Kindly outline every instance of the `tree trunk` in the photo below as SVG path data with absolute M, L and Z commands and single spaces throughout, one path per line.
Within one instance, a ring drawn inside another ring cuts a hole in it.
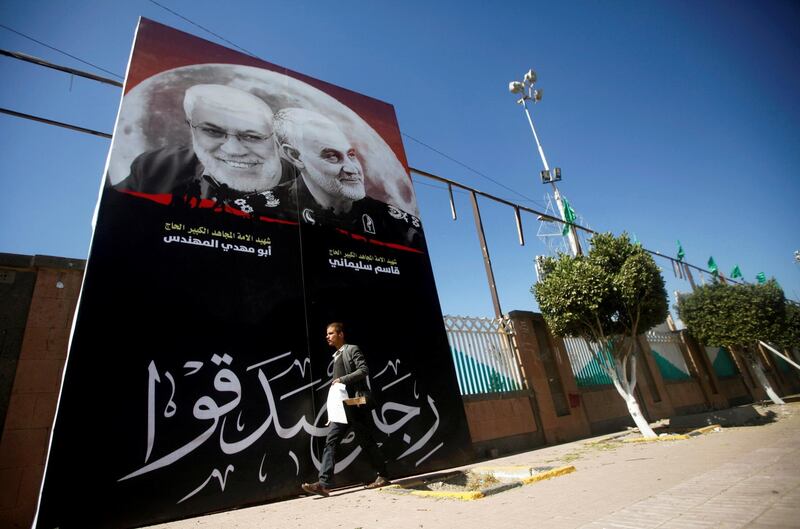
M 637 427 L 644 437 L 650 438 L 657 437 L 656 435 L 641 412 L 640 408 L 634 394 L 636 382 L 636 357 L 634 354 L 631 364 L 631 376 L 629 381 L 625 368 L 628 362 L 623 363 L 617 358 L 614 359 L 614 369 L 605 369 L 611 379 L 617 391 L 625 402 L 630 415 Z
M 762 369 L 757 359 L 750 359 L 752 369 L 757 379 L 773 403 L 781 405 L 786 404 L 777 394 L 773 389 L 768 379 Z
M 625 401 L 629 412 L 635 423 L 644 437 L 651 438 L 657 436 L 641 412 L 637 401 L 633 394 L 623 395 Z

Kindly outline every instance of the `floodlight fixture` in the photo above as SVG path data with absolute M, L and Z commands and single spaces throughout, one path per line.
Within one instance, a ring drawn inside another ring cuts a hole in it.
M 561 170 L 558 166 L 552 170 L 546 169 L 540 172 L 542 183 L 547 184 L 556 182 L 561 180 Z
M 532 99 L 535 101 L 533 102 L 537 102 L 541 101 L 542 97 L 543 91 L 542 89 L 534 89 Z
M 537 80 L 537 76 L 534 70 L 533 69 L 529 69 L 529 70 L 524 76 L 524 81 L 530 84 L 535 84 Z
M 513 81 L 509 83 L 509 91 L 513 94 L 520 94 L 524 92 L 524 88 L 525 88 L 523 83 L 518 81 Z

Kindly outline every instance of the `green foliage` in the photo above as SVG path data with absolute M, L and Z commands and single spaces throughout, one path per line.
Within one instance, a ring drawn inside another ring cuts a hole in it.
M 800 306 L 791 302 L 787 302 L 785 309 L 785 326 L 780 339 L 776 340 L 776 344 L 785 348 L 800 347 Z
M 788 336 L 786 315 L 787 305 L 783 292 L 773 279 L 764 284 L 731 285 L 718 282 L 700 287 L 691 294 L 679 298 L 678 309 L 680 317 L 694 336 L 707 345 L 718 346 L 749 346 L 760 340 L 783 343 Z
M 611 234 L 597 234 L 591 240 L 591 249 L 586 256 L 561 255 L 557 259 L 547 258 L 544 263 L 545 277 L 532 288 L 544 317 L 553 332 L 560 336 L 580 336 L 600 343 L 613 337 L 630 336 L 644 332 L 665 319 L 667 314 L 667 299 L 662 276 L 651 256 L 640 246 L 632 243 L 626 233 L 616 237 Z

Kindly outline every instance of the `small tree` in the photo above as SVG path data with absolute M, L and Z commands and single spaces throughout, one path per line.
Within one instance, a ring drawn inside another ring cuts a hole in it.
M 625 401 L 629 412 L 635 423 L 645 437 L 656 437 L 642 414 L 634 394 L 637 381 L 636 367 L 639 350 L 638 336 L 665 320 L 668 312 L 667 297 L 662 276 L 651 256 L 639 244 L 633 244 L 624 232 L 619 238 L 608 233 L 595 235 L 591 240 L 591 250 L 587 256 L 560 255 L 557 259 L 549 258 L 544 261 L 544 278 L 532 288 L 546 322 L 555 335 L 581 337 L 587 341 L 597 362 L 612 381 L 616 390 Z
M 789 335 L 786 311 L 786 302 L 783 292 L 773 279 L 762 285 L 729 285 L 718 282 L 702 286 L 690 294 L 680 297 L 678 301 L 678 310 L 680 317 L 694 336 L 707 345 L 724 346 L 730 349 L 739 346 L 759 382 L 771 400 L 777 404 L 784 404 L 781 398 L 776 394 L 764 373 L 756 353 L 759 340 L 784 343 Z

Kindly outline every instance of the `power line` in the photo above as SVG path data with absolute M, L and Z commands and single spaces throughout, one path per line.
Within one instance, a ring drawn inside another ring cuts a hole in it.
M 400 133 L 404 136 L 453 162 L 478 175 L 509 191 L 531 203 L 542 206 L 543 203 L 535 200 L 523 194 L 491 177 L 416 138 L 405 133 Z M 232 46 L 255 58 L 260 59 L 257 55 L 227 39 L 221 35 L 207 28 L 172 9 L 154 0 L 148 0 L 153 4 L 176 16 L 202 30 Z M 123 79 L 123 77 L 92 63 L 79 58 L 75 56 L 4 25 L 0 24 L 5 29 L 57 52 L 65 55 L 81 62 L 110 74 L 118 78 Z M 51 68 L 56 66 L 51 64 L 42 64 Z M 87 77 L 92 74 L 87 74 L 83 77 Z
M 435 148 L 405 133 L 401 134 L 427 148 L 480 176 L 513 193 L 534 204 L 544 206 L 542 202 L 534 200 L 494 179 Z M 155 0 L 148 0 L 153 4 L 169 12 L 187 22 L 216 37 L 255 58 L 259 58 L 257 55 L 241 47 L 215 32 L 197 23 L 185 16 L 163 5 Z
M 210 34 L 255 58 L 260 58 L 255 54 L 241 47 L 229 40 L 207 28 L 195 22 L 175 11 L 153 0 L 148 0 L 153 4 L 165 10 L 189 23 Z
M 456 187 L 456 191 L 461 191 L 474 193 L 523 211 L 537 215 L 538 220 L 544 220 L 566 224 L 564 220 L 493 195 L 478 190 L 449 179 L 421 170 L 409 167 L 410 171 L 431 179 Z M 14 116 L 93 135 L 106 138 L 112 138 L 111 134 L 15 111 L 8 109 L 0 108 L 0 112 Z M 22 54 L 0 50 L 0 54 L 82 76 L 97 81 L 121 86 L 119 83 L 85 72 L 58 65 L 33 57 Z M 401 134 L 427 147 L 476 173 L 532 202 L 535 202 L 510 188 L 479 172 L 418 140 L 402 132 Z M 658 252 L 644 248 L 648 253 L 675 262 L 682 263 L 686 266 L 713 275 L 711 271 L 702 268 L 676 259 Z M 578 225 L 573 225 L 577 230 L 581 230 L 593 235 L 599 233 L 591 229 Z M 726 278 L 727 281 L 738 283 L 730 278 Z M 437 186 L 429 184 L 423 184 L 442 189 Z M 91 65 L 92 64 L 77 58 L 76 59 Z M 0 27 L 8 29 L 0 23 Z
M 412 175 L 412 181 L 417 184 L 436 189 L 443 191 L 448 191 L 448 187 L 443 187 L 438 185 L 422 181 L 418 179 L 414 179 Z M 460 193 L 464 193 L 466 192 L 460 189 L 456 189 L 455 191 Z
M 0 55 L 6 56 L 35 64 L 67 73 L 118 87 L 124 86 L 121 82 L 95 75 L 87 72 L 59 65 L 22 53 L 0 49 Z
M 67 56 L 73 59 L 114 76 L 120 79 L 124 78 L 117 74 L 92 63 L 88 62 L 62 50 L 50 45 L 36 39 L 0 23 L 0 27 L 34 42 L 52 50 Z
M 528 213 L 536 214 L 538 219 L 565 224 L 564 220 L 536 210 L 478 190 L 449 179 L 411 167 L 409 167 L 410 171 L 425 177 L 456 187 L 456 191 L 470 192 Z M 6 114 L 68 129 L 110 139 L 113 138 L 111 134 L 32 115 L 11 110 L 0 107 L 0 113 Z M 681 263 L 698 271 L 713 275 L 711 271 L 660 253 L 643 247 L 645 251 L 653 255 L 672 261 Z M 600 232 L 578 225 L 574 225 L 575 229 L 594 235 Z M 726 281 L 742 284 L 729 278 Z M 446 189 L 430 184 L 424 184 L 441 189 Z
M 122 84 L 116 81 L 97 76 L 87 72 L 51 63 L 42 59 L 25 54 L 0 49 L 0 54 L 14 58 L 83 77 L 115 86 L 122 87 Z M 532 203 L 543 206 L 541 202 L 535 201 L 484 174 L 477 170 L 434 148 L 416 138 L 401 132 L 401 134 L 466 168 L 471 171 L 493 182 L 498 185 L 515 193 Z M 101 135 L 106 133 L 97 133 Z
M 467 165 L 439 150 L 425 143 L 420 140 L 409 135 L 401 132 L 402 135 L 427 148 L 480 176 L 513 193 L 536 205 L 543 206 L 543 203 L 532 199 L 510 187 Z
M 110 139 L 113 136 L 110 134 L 78 126 L 41 117 L 19 112 L 12 110 L 0 107 L 0 113 L 8 114 L 13 116 L 31 120 L 72 130 Z

